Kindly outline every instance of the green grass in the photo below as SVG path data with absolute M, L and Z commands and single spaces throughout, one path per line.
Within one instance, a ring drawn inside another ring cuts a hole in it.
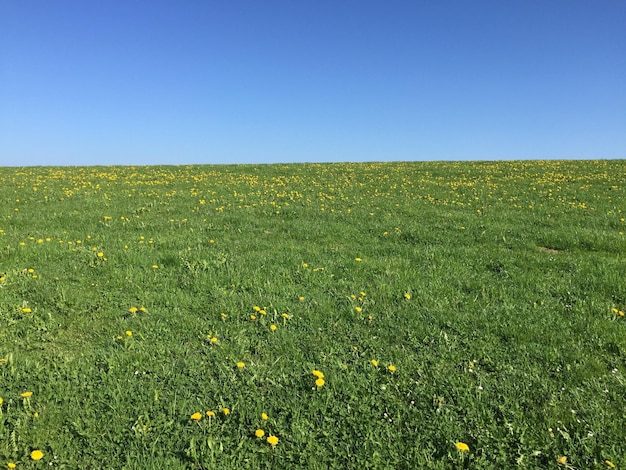
M 565 455 L 573 468 L 607 468 L 606 460 L 626 467 L 626 318 L 619 315 L 626 309 L 626 165 L 625 161 L 583 161 L 144 167 L 0 168 L 0 369 L 0 466 L 12 461 L 20 468 L 195 468 L 566 468 L 556 460 Z M 318 388 L 312 370 L 323 371 L 325 384 Z M 45 456 L 36 463 L 29 454 L 38 448 Z M 270 434 L 280 438 L 275 448 L 265 440 Z M 456 442 L 467 443 L 469 452 L 457 450 Z

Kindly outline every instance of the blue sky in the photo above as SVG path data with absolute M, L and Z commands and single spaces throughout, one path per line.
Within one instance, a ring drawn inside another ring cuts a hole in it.
M 394 0 L 135 1 L 5 0 L 0 3 L 0 165 L 70 165 L 240 163 L 364 161 L 537 159 L 550 158 L 626 158 L 626 3 L 622 0 L 582 1 L 484 0 Z

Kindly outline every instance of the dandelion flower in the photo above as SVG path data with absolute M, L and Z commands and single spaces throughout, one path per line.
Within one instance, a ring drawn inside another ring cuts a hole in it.
M 469 446 L 465 443 L 459 441 L 459 442 L 456 443 L 456 447 L 459 451 L 464 452 L 468 452 L 469 450 Z
M 373 359 L 370 361 L 371 363 L 374 367 L 378 367 L 379 364 L 377 360 Z
M 126 336 L 131 337 L 133 335 L 132 331 L 128 330 L 125 331 Z
M 215 417 L 215 412 L 211 410 L 210 410 L 206 412 L 206 414 L 209 418 L 214 417 Z
M 305 300 L 305 297 L 304 296 L 300 296 L 299 298 L 299 302 L 300 300 L 301 302 Z
M 210 340 L 211 343 L 214 344 L 218 343 L 218 338 L 216 337 L 212 337 Z
M 261 429 L 257 429 L 255 432 L 255 436 L 258 438 L 262 438 L 265 434 L 265 432 Z
M 97 253 L 97 256 L 100 258 L 104 257 L 104 253 L 100 251 L 100 252 Z
M 237 364 L 236 364 L 239 369 L 243 369 L 245 367 L 245 363 L 240 361 L 241 362 L 237 362 Z
M 273 325 L 270 325 L 270 329 L 273 331 L 274 331 L 278 328 L 277 327 L 275 324 L 271 324 Z
M 357 262 L 361 262 L 362 260 L 362 259 L 357 257 L 356 259 L 355 257 L 355 261 Z
M 27 398 L 32 396 L 33 392 L 31 391 L 26 391 L 20 394 L 22 395 L 19 395 L 23 398 Z
M 3 402 L 3 399 L 4 398 L 0 397 L 0 406 Z
M 152 267 L 154 269 L 158 269 L 159 267 L 157 264 L 153 264 Z
M 44 455 L 42 451 L 38 450 L 33 450 L 30 455 L 31 459 L 38 461 L 38 460 L 42 459 Z
M 257 318 L 256 315 L 250 315 L 250 319 L 254 321 Z
M 388 368 L 389 371 L 393 373 L 394 372 L 396 371 L 396 367 L 393 365 L 389 365 Z
M 320 378 L 318 378 L 315 382 L 316 386 L 321 388 L 322 387 L 323 387 L 325 383 L 324 379 Z
M 132 306 L 134 307 L 129 308 L 128 312 L 129 310 L 129 312 L 134 314 L 135 313 L 138 311 L 137 307 L 136 307 Z
M 262 309 L 260 307 L 255 305 L 254 307 L 253 305 L 253 310 L 257 312 L 258 312 Z
M 411 299 L 411 295 L 409 293 L 405 293 L 404 296 L 405 299 L 409 300 Z
M 274 446 L 278 444 L 279 440 L 278 437 L 271 435 L 267 438 L 267 441 L 270 445 Z
M 567 456 L 562 456 L 557 459 L 557 463 L 561 464 L 562 465 L 566 465 L 567 463 Z
M 324 374 L 321 371 L 317 370 L 313 370 L 311 374 L 320 379 L 322 379 L 324 378 Z
M 12 462 L 8 462 L 7 464 L 7 468 L 11 469 L 15 469 L 16 468 L 16 464 Z
M 31 313 L 32 311 L 30 307 L 26 307 L 22 308 L 22 310 L 24 313 Z
M 268 420 L 268 415 L 266 413 L 262 413 L 261 415 L 261 419 L 264 420 Z
M 615 464 L 613 463 L 609 460 L 605 460 L 604 464 L 605 463 L 609 468 L 615 468 Z
M 228 408 L 223 408 L 223 410 L 222 411 L 224 415 L 229 415 L 230 413 L 230 409 Z
M 199 421 L 202 417 L 202 414 L 198 412 L 196 412 L 190 416 L 191 419 L 195 421 Z
M 358 306 L 356 308 L 355 306 L 355 311 L 359 313 L 362 312 L 362 307 Z

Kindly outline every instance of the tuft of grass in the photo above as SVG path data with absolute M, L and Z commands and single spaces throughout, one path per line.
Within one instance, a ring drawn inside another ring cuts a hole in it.
M 626 261 L 626 166 L 622 160 L 581 161 L 467 162 L 201 166 L 0 168 L 0 412 L 0 463 L 29 467 L 42 452 L 41 462 L 61 468 L 556 468 L 561 461 L 580 469 L 625 465 L 624 421 L 626 353 Z

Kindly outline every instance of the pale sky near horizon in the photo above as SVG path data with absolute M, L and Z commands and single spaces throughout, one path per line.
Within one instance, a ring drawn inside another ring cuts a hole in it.
M 626 158 L 626 2 L 622 0 L 583 1 L 573 0 L 382 1 L 378 0 L 153 1 L 3 0 L 0 4 L 0 166 L 31 165 L 191 164 L 362 161 L 541 159 L 566 158 Z

